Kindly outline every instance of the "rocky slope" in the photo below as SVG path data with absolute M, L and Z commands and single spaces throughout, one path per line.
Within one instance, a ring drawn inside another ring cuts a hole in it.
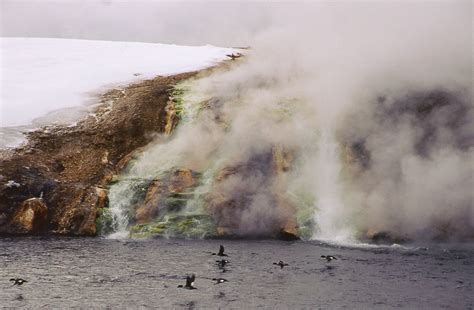
M 11 151 L 5 151 L 0 154 L 0 234 L 47 234 L 78 235 L 95 235 L 97 210 L 107 204 L 107 192 L 106 187 L 113 175 L 122 170 L 138 149 L 150 142 L 155 134 L 170 131 L 176 124 L 169 124 L 176 121 L 167 108 L 171 104 L 170 95 L 173 85 L 182 80 L 193 76 L 197 73 L 186 73 L 173 76 L 161 77 L 131 85 L 123 89 L 114 89 L 101 96 L 101 104 L 96 112 L 72 127 L 45 127 L 28 134 L 28 144 Z

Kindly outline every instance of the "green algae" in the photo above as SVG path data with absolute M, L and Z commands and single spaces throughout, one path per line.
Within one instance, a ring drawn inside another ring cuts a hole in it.
M 167 215 L 151 223 L 133 225 L 130 230 L 130 236 L 135 238 L 152 237 L 204 238 L 215 236 L 217 233 L 214 221 L 212 219 L 208 214 L 175 214 L 173 215 Z
M 185 111 L 184 104 L 185 103 L 184 96 L 188 91 L 188 89 L 184 86 L 181 84 L 177 84 L 179 85 L 174 86 L 170 93 L 171 95 L 170 97 L 174 104 L 174 110 L 176 114 L 177 118 L 181 120 L 183 115 Z
M 130 227 L 130 236 L 135 238 L 158 237 L 196 238 L 206 238 L 216 236 L 217 234 L 216 226 L 211 216 L 207 214 L 197 206 L 196 201 L 201 199 L 201 193 L 197 189 L 203 187 L 203 173 L 193 172 L 193 177 L 195 181 L 194 185 L 186 188 L 180 192 L 170 192 L 161 200 L 164 206 L 160 212 L 160 216 L 150 223 L 140 224 L 132 224 Z M 195 202 L 189 208 L 188 204 L 189 202 Z M 173 172 L 169 170 L 168 175 Z
M 315 200 L 313 196 L 303 191 L 298 191 L 290 195 L 291 199 L 296 207 L 296 218 L 298 225 L 298 234 L 301 239 L 306 240 L 311 239 L 315 228 L 314 213 L 314 206 Z
M 108 208 L 100 208 L 97 210 L 96 223 L 96 230 L 98 235 L 104 235 L 109 234 L 115 231 L 114 222 L 112 214 Z
M 166 207 L 167 212 L 176 212 L 181 210 L 185 208 L 188 200 L 190 199 L 182 198 L 167 197 L 164 201 L 164 203 Z

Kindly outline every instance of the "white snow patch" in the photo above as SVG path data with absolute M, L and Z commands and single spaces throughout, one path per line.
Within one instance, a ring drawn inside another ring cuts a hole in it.
M 0 82 L 0 127 L 38 126 L 54 122 L 71 123 L 88 111 L 87 104 L 94 101 L 94 95 L 104 90 L 104 88 L 154 77 L 158 75 L 169 75 L 202 69 L 213 65 L 225 59 L 227 55 L 235 50 L 207 45 L 197 47 L 147 43 L 44 38 L 0 38 L 1 73 Z M 39 122 L 34 121 L 48 114 L 47 118 Z M 50 112 L 63 111 L 58 113 Z
M 5 182 L 5 187 L 11 188 L 14 187 L 19 187 L 22 185 L 18 183 L 13 180 L 9 180 L 6 184 Z

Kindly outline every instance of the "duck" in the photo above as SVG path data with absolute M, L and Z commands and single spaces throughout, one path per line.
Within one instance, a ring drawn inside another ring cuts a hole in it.
M 284 262 L 280 260 L 278 263 L 274 262 L 273 264 L 279 266 L 280 266 L 281 269 L 283 269 L 283 267 L 290 265 L 286 263 L 284 263 Z
M 220 284 L 226 282 L 228 282 L 228 280 L 223 278 L 213 278 L 211 279 L 217 283 L 214 284 Z
M 225 267 L 225 265 L 226 265 L 231 262 L 228 260 L 222 259 L 220 260 L 216 260 L 217 264 L 220 268 Z
M 190 275 L 192 276 L 186 276 L 186 283 L 183 287 L 183 285 L 178 285 L 178 288 L 183 288 L 191 290 L 197 289 L 197 288 L 193 286 L 193 284 L 195 280 L 195 274 Z
M 321 258 L 326 259 L 327 262 L 331 262 L 332 260 L 336 260 L 338 259 L 334 256 L 330 255 L 321 255 Z
M 220 245 L 218 253 L 212 253 L 212 255 L 215 255 L 223 257 L 224 256 L 228 256 L 228 255 L 224 253 L 224 249 L 225 250 L 223 245 Z
M 13 282 L 13 286 L 16 285 L 20 286 L 29 281 L 19 278 L 11 278 L 10 281 Z

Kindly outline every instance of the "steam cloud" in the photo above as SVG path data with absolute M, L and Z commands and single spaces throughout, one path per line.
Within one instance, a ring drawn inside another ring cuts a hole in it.
M 473 174 L 474 110 L 472 96 L 472 1 L 368 2 L 342 1 L 306 3 L 225 3 L 213 6 L 209 3 L 185 3 L 185 7 L 194 6 L 192 16 L 170 3 L 152 3 L 158 8 L 167 7 L 169 14 L 152 11 L 171 23 L 151 22 L 151 15 L 145 15 L 147 27 L 134 26 L 135 33 L 111 34 L 106 26 L 101 32 L 86 32 L 95 38 L 139 39 L 185 44 L 248 45 L 252 47 L 247 56 L 229 71 L 221 72 L 197 81 L 192 92 L 212 96 L 211 106 L 192 121 L 182 124 L 167 142 L 160 140 L 148 150 L 129 172 L 133 175 L 144 176 L 153 171 L 179 166 L 201 171 L 215 171 L 227 167 L 248 167 L 211 187 L 211 198 L 238 197 L 238 203 L 247 205 L 241 211 L 222 215 L 223 219 L 238 218 L 240 234 L 264 234 L 287 217 L 286 211 L 275 207 L 275 188 L 288 197 L 299 212 L 308 207 L 314 211 L 315 237 L 348 238 L 369 230 L 389 232 L 394 235 L 411 238 L 474 237 Z M 294 156 L 282 188 L 269 165 L 272 150 L 276 146 L 289 150 Z M 116 4 L 104 15 L 113 21 L 114 11 L 127 4 Z M 71 36 L 66 30 L 59 36 Z M 202 25 L 194 30 L 188 25 Z M 73 33 L 77 38 L 85 33 Z M 141 15 L 132 10 L 132 16 Z

